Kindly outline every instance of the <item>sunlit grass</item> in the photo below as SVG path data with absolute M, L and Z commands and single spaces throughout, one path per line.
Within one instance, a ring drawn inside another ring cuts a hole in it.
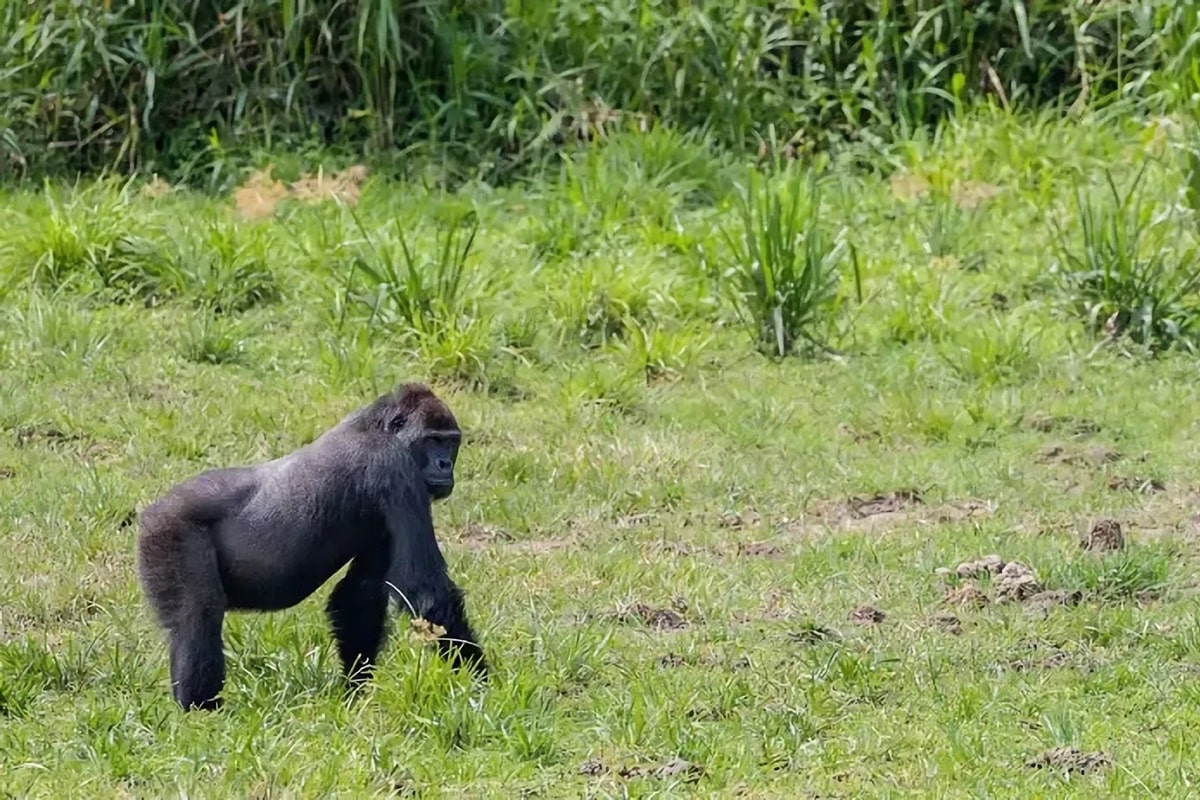
M 852 245 L 859 271 L 851 302 L 831 305 L 821 330 L 835 333 L 839 359 L 764 356 L 712 271 L 733 256 L 723 230 L 739 231 L 737 170 L 681 141 L 598 144 L 570 169 L 527 188 L 438 190 L 374 179 L 354 207 L 296 205 L 259 220 L 240 219 L 228 200 L 178 192 L 159 200 L 106 183 L 59 195 L 12 193 L 0 239 L 0 544 L 0 790 L 16 796 L 645 796 L 667 794 L 768 797 L 926 795 L 1185 796 L 1196 780 L 1194 664 L 1200 659 L 1200 618 L 1193 607 L 1200 409 L 1191 397 L 1196 361 L 1183 349 L 1150 354 L 1106 340 L 1074 312 L 1078 298 L 1051 274 L 1057 231 L 1080 237 L 1076 187 L 1129 182 L 1153 148 L 1139 123 L 1058 122 L 986 112 L 960 119 L 939 136 L 871 154 L 878 172 L 830 164 L 819 214 Z M 202 469 L 274 457 L 312 439 L 354 405 L 407 378 L 433 379 L 466 429 L 457 493 L 436 511 L 439 534 L 496 671 L 492 685 L 474 690 L 399 626 L 375 680 L 354 700 L 344 698 L 319 594 L 290 612 L 229 617 L 226 710 L 184 716 L 169 699 L 165 648 L 136 587 L 131 513 L 173 482 Z M 1147 164 L 1142 203 L 1158 214 L 1179 201 L 1190 174 L 1166 157 Z M 115 291 L 115 262 L 158 278 L 162 263 L 190 269 L 165 292 Z M 1083 549 L 1079 537 L 1104 518 L 1121 522 L 1125 547 L 1113 552 Z M 961 577 L 957 566 L 993 553 L 1029 573 Z M 478 220 L 469 251 L 437 231 L 467 206 Z M 371 266 L 371 307 L 347 277 L 359 258 Z M 1026 765 L 1058 746 L 1079 748 L 1046 770 Z M 1189 237 L 1187 214 L 1160 214 L 1162 225 Z M 109 257 L 127 235 L 149 244 Z

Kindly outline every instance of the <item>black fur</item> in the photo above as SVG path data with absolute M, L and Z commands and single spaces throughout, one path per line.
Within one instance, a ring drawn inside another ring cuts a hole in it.
M 484 677 L 488 667 L 465 614 L 461 592 L 450 578 L 434 532 L 431 504 L 452 494 L 460 434 L 456 420 L 443 403 L 423 385 L 405 385 L 349 415 L 315 441 L 286 456 L 262 464 L 206 471 L 175 486 L 139 514 L 138 563 L 143 592 L 169 638 L 170 670 L 175 700 L 185 708 L 217 709 L 225 676 L 221 631 L 225 611 L 271 611 L 290 607 L 307 598 L 348 562 L 350 567 L 328 597 L 326 612 L 346 675 L 356 684 L 369 676 L 386 637 L 386 610 L 390 589 L 398 592 L 399 606 L 445 628 L 438 650 L 457 667 L 465 664 Z

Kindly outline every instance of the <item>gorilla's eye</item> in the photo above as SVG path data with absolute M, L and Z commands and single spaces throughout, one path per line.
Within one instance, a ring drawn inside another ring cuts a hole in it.
M 388 424 L 388 431 L 395 432 L 401 430 L 406 423 L 406 417 L 402 414 L 397 414 L 391 418 Z

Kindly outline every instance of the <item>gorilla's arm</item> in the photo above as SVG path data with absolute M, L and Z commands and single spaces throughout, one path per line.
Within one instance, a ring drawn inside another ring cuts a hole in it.
M 412 613 L 444 628 L 446 632 L 438 641 L 438 652 L 458 668 L 464 661 L 479 675 L 486 676 L 488 668 L 481 648 L 467 618 L 462 592 L 449 576 L 446 563 L 436 539 L 429 499 L 411 487 L 403 492 L 397 492 L 386 513 L 386 524 L 391 543 L 391 557 L 387 573 L 388 589 L 396 594 L 401 610 Z

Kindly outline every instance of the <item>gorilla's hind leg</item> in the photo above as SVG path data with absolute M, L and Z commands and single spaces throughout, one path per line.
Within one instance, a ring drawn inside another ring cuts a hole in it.
M 176 515 L 149 515 L 139 544 L 142 578 L 149 601 L 169 638 L 169 667 L 173 696 L 184 709 L 216 710 L 221 704 L 219 695 L 225 680 L 222 628 L 226 604 L 215 549 L 205 527 L 180 520 Z
M 384 579 L 385 558 L 374 554 L 354 558 L 345 576 L 337 583 L 327 602 L 326 611 L 336 642 L 343 669 L 352 686 L 360 684 L 370 677 L 384 640 L 388 596 Z
M 225 664 L 222 641 L 223 611 L 204 609 L 196 612 L 193 617 L 170 631 L 170 670 L 174 696 L 183 709 L 217 710 L 221 705 L 220 693 L 225 679 Z

